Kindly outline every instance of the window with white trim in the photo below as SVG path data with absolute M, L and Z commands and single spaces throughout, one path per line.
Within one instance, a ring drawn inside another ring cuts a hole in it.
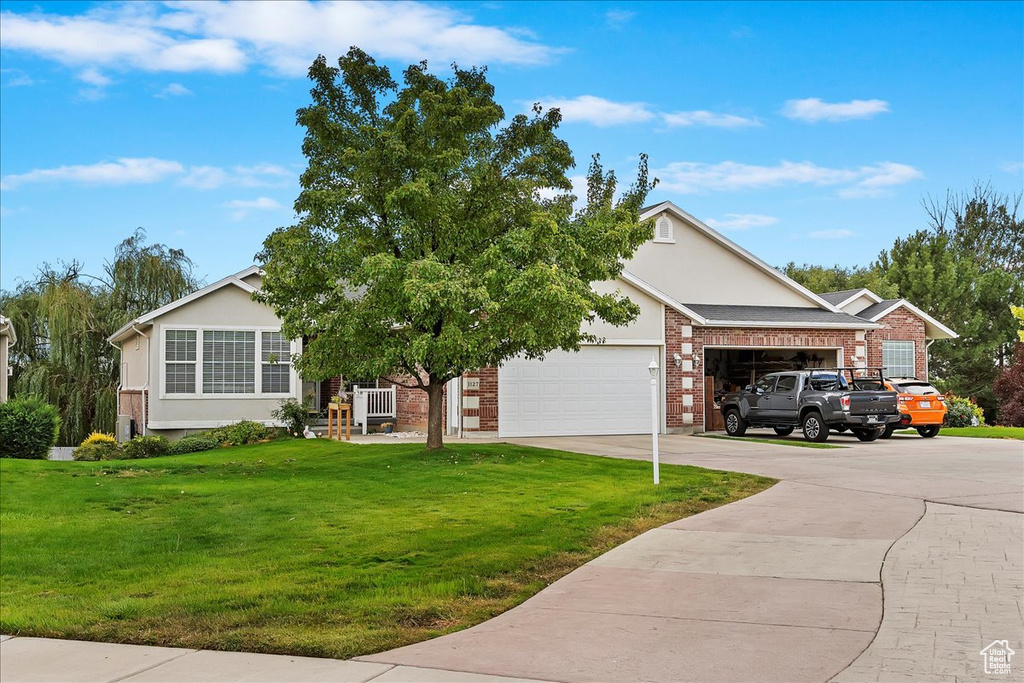
M 197 338 L 196 330 L 167 330 L 165 337 L 164 359 L 165 365 L 165 392 L 169 394 L 196 394 Z
M 882 340 L 882 363 L 885 376 L 890 377 L 914 377 L 916 372 L 915 365 L 915 343 L 911 341 Z
M 204 330 L 203 335 L 203 383 L 202 394 L 255 394 L 256 342 L 254 331 L 215 330 Z
M 667 216 L 661 215 L 655 223 L 655 234 L 654 241 L 669 243 L 674 242 L 673 224 L 671 219 Z
M 261 393 L 290 393 L 290 343 L 282 333 L 274 331 L 263 331 L 261 335 L 261 354 L 262 358 L 261 383 Z
M 286 396 L 292 392 L 291 342 L 278 330 L 244 329 L 232 330 L 199 328 L 195 329 L 164 329 L 164 395 L 214 397 L 246 396 Z

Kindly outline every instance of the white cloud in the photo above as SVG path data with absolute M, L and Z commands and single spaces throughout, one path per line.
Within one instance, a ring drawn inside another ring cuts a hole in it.
M 156 98 L 166 99 L 174 97 L 193 95 L 193 92 L 186 87 L 179 83 L 170 83 L 154 95 Z
M 720 219 L 707 219 L 706 223 L 717 230 L 724 231 L 744 231 L 752 228 L 765 227 L 777 224 L 778 218 L 770 216 L 758 214 L 726 214 Z
M 646 103 L 638 102 L 614 102 L 603 98 L 590 95 L 583 95 L 575 98 L 542 98 L 539 103 L 546 109 L 558 108 L 561 112 L 564 121 L 568 123 L 582 122 L 602 127 L 649 121 L 655 116 Z
M 176 178 L 179 185 L 206 190 L 225 186 L 242 187 L 278 187 L 286 185 L 295 178 L 295 173 L 281 166 L 266 163 L 249 166 L 236 166 L 230 169 L 213 166 L 186 166 L 178 161 L 150 158 L 121 158 L 114 161 L 83 165 L 68 165 L 47 169 L 36 169 L 22 174 L 10 174 L 3 177 L 0 187 L 8 191 L 27 184 L 58 182 L 92 185 L 148 184 Z
M 219 72 L 238 71 L 245 67 L 246 55 L 229 40 L 174 36 L 153 25 L 152 17 L 141 15 L 130 4 L 121 13 L 106 10 L 85 15 L 59 16 L 44 13 L 18 14 L 9 11 L 0 13 L 4 29 L 0 41 L 0 45 L 6 50 L 26 52 L 72 66 L 86 65 L 141 69 L 148 71 L 181 71 L 204 70 Z
M 758 127 L 762 125 L 759 121 L 734 115 L 717 113 L 704 110 L 696 110 L 694 111 L 682 111 L 662 114 L 663 122 L 670 127 L 697 126 L 729 128 Z
M 114 162 L 104 162 L 88 165 L 68 165 L 50 169 L 37 169 L 21 174 L 12 174 L 3 177 L 1 186 L 5 189 L 12 189 L 25 184 L 53 182 L 68 182 L 92 185 L 116 185 L 153 183 L 184 172 L 184 168 L 179 162 L 153 158 L 121 158 Z
M 727 128 L 757 127 L 761 125 L 760 121 L 729 114 L 724 114 L 703 110 L 658 113 L 646 102 L 618 102 L 591 95 L 582 95 L 574 98 L 556 97 L 540 98 L 539 102 L 545 109 L 558 108 L 561 112 L 566 123 L 586 123 L 600 127 L 606 127 L 646 122 L 658 117 L 669 127 L 697 126 Z M 531 111 L 532 103 L 523 110 Z
M 881 113 L 888 113 L 890 109 L 889 103 L 883 100 L 876 99 L 866 100 L 852 100 L 848 102 L 834 103 L 828 103 L 816 98 L 787 100 L 781 112 L 784 117 L 811 123 L 822 121 L 837 122 L 850 120 L 871 118 Z
M 873 197 L 888 194 L 893 186 L 901 185 L 924 177 L 923 173 L 908 165 L 889 162 L 881 162 L 873 166 L 856 185 L 840 190 L 839 195 L 845 198 Z
M 1000 169 L 1005 172 L 1015 175 L 1021 174 L 1024 169 L 1024 162 L 1015 161 L 1013 162 L 1005 162 L 1000 165 Z
M 630 21 L 636 14 L 635 12 L 631 11 L 611 9 L 604 14 L 606 25 L 610 28 L 618 29 L 622 27 Z
M 843 229 L 828 229 L 826 230 L 814 231 L 808 234 L 811 239 L 831 240 L 851 238 L 857 234 L 851 230 Z
M 0 70 L 0 77 L 2 77 L 2 84 L 6 87 L 22 87 L 34 85 L 34 80 L 26 73 L 20 69 L 4 68 Z
M 78 74 L 78 79 L 85 83 L 99 88 L 103 88 L 111 84 L 112 80 L 94 67 L 89 67 Z
M 879 196 L 893 187 L 923 177 L 921 172 L 908 165 L 886 162 L 852 168 L 828 168 L 807 161 L 799 162 L 783 161 L 774 166 L 762 166 L 726 161 L 716 164 L 693 162 L 676 162 L 652 171 L 652 175 L 660 179 L 659 189 L 682 194 L 690 194 L 714 191 L 737 191 L 784 186 L 838 186 L 840 196 L 849 197 Z
M 232 214 L 232 218 L 237 221 L 245 218 L 250 211 L 255 210 L 275 210 L 284 209 L 285 207 L 273 199 L 268 197 L 260 197 L 254 200 L 233 200 L 228 202 L 223 206 L 235 210 Z
M 451 61 L 480 65 L 489 63 L 544 64 L 564 50 L 543 45 L 524 33 L 508 28 L 486 26 L 453 9 L 416 2 L 313 2 L 297 0 L 289 2 L 183 2 L 163 5 L 132 3 L 103 6 L 78 15 L 60 16 L 44 12 L 16 13 L 8 11 L 0 13 L 4 28 L 0 43 L 5 50 L 27 52 L 71 66 L 98 66 L 159 72 L 211 71 L 221 73 L 244 71 L 252 62 L 263 65 L 283 76 L 303 76 L 317 53 L 338 56 L 355 44 L 378 58 L 416 61 L 426 58 L 445 65 Z
M 189 187 L 206 190 L 215 189 L 225 186 L 248 187 L 279 187 L 288 183 L 296 174 L 280 166 L 271 164 L 259 164 L 252 166 L 236 166 L 230 169 L 213 166 L 201 166 L 191 167 L 186 175 L 180 180 L 180 184 Z

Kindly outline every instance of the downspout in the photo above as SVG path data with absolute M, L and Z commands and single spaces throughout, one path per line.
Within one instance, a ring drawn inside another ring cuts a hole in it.
M 934 339 L 926 341 L 925 354 L 925 374 L 924 381 L 930 381 L 930 353 L 929 355 L 930 346 L 937 340 Z
M 132 326 L 132 330 L 145 339 L 147 344 L 146 359 L 146 381 L 142 389 L 141 398 L 142 428 L 142 435 L 146 437 L 148 424 L 147 415 L 147 396 L 150 384 L 151 368 L 151 362 L 150 353 L 151 349 L 150 338 L 138 329 L 137 325 L 133 321 Z

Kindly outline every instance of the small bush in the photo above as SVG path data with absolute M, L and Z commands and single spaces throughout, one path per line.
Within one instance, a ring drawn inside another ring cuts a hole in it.
M 97 432 L 93 431 L 86 439 L 81 442 L 80 446 L 88 445 L 96 443 L 102 443 L 115 444 L 117 443 L 116 439 L 113 435 L 101 432 Z
M 219 447 L 220 441 L 206 434 L 196 434 L 185 436 L 171 443 L 168 448 L 167 455 L 177 455 L 204 451 L 214 449 Z
M 271 411 L 271 415 L 274 419 L 285 423 L 287 431 L 292 435 L 302 436 L 304 430 L 311 422 L 311 417 L 308 411 L 309 401 L 300 402 L 293 398 L 282 401 L 280 408 Z
M 92 443 L 84 444 L 75 449 L 73 453 L 73 459 L 77 461 L 91 461 L 123 459 L 124 455 L 120 445 L 115 441 L 111 443 L 103 441 L 97 441 Z
M 57 409 L 38 397 L 31 396 L 12 400 L 0 405 L 0 457 L 35 459 L 45 459 L 57 440 L 60 427 L 60 419 Z
M 122 445 L 123 456 L 129 459 L 137 459 L 154 457 L 166 454 L 170 445 L 167 439 L 162 436 L 136 436 L 136 437 Z
M 266 427 L 260 423 L 248 420 L 244 420 L 237 423 L 208 431 L 208 435 L 221 443 L 227 443 L 234 446 L 260 442 L 267 437 L 268 431 Z
M 954 396 L 949 396 L 946 400 L 947 408 L 946 425 L 950 427 L 963 427 L 982 426 L 985 424 L 983 410 L 970 398 Z

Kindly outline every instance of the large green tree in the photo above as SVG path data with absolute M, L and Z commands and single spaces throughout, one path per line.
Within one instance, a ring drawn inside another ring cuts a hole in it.
M 821 293 L 866 288 L 884 298 L 896 297 L 897 289 L 887 278 L 886 274 L 875 266 L 863 267 L 856 266 L 846 267 L 837 264 L 829 267 L 804 263 L 800 266 L 791 261 L 781 269 L 787 276 L 816 293 Z
M 428 449 L 441 449 L 444 383 L 470 370 L 497 364 L 520 353 L 534 358 L 556 348 L 575 349 L 589 337 L 581 333 L 581 322 L 599 318 L 616 325 L 628 323 L 639 311 L 624 295 L 594 293 L 591 282 L 615 278 L 626 259 L 650 234 L 637 216 L 650 187 L 643 157 L 636 183 L 616 201 L 616 178 L 595 160 L 589 171 L 586 205 L 575 213 L 567 171 L 575 165 L 569 146 L 555 135 L 561 113 L 536 107 L 531 115 L 517 115 L 507 121 L 483 69 L 454 69 L 447 81 L 428 72 L 426 62 L 407 67 L 400 86 L 385 67 L 354 47 L 332 67 L 321 55 L 310 68 L 312 104 L 299 110 L 296 120 L 306 129 L 303 150 L 308 160 L 295 206 L 300 222 L 270 234 L 258 258 L 266 265 L 261 298 L 275 308 L 288 335 L 310 339 L 297 365 L 308 378 L 341 374 L 353 377 L 395 376 L 428 395 Z
M 1024 222 L 1017 214 L 1020 198 L 1001 195 L 987 185 L 977 185 L 972 192 L 948 195 L 944 200 L 925 203 L 932 224 L 926 229 L 896 240 L 892 248 L 881 253 L 876 265 L 897 288 L 900 295 L 932 314 L 959 333 L 959 339 L 936 343 L 932 348 L 932 368 L 948 389 L 973 398 L 984 408 L 991 421 L 998 404 L 992 388 L 997 375 L 1010 361 L 1018 327 L 1009 305 L 1024 301 Z
M 61 418 L 60 445 L 76 445 L 92 430 L 111 432 L 115 429 L 119 353 L 105 339 L 130 319 L 194 291 L 200 284 L 192 271 L 192 263 L 183 252 L 158 244 L 145 244 L 145 231 L 139 230 L 116 247 L 113 260 L 107 263 L 101 276 L 86 275 L 77 261 L 56 267 L 43 265 L 36 280 L 22 283 L 14 292 L 0 292 L 0 311 L 13 322 L 18 339 L 11 358 L 13 371 L 12 394 L 17 395 L 39 395 L 58 408 Z

